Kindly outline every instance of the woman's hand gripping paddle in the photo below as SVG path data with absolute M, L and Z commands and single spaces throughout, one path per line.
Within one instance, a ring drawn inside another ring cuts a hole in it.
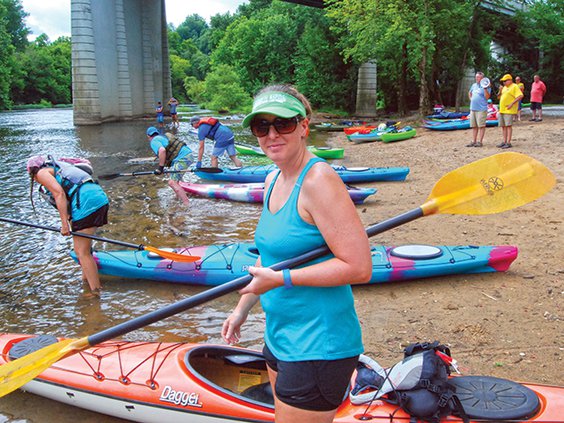
M 98 178 L 102 180 L 111 180 L 120 177 L 131 177 L 147 175 L 153 175 L 156 173 L 153 171 L 136 171 L 138 172 L 120 173 L 115 173 L 111 174 L 99 175 Z M 193 172 L 216 173 L 220 173 L 224 172 L 219 168 L 215 167 L 204 167 L 200 168 L 181 170 L 165 170 L 161 173 L 182 173 Z
M 80 232 L 75 232 L 71 232 L 72 236 L 77 236 L 114 244 L 130 248 L 141 250 L 146 250 L 154 253 L 163 258 L 178 262 L 194 262 L 200 260 L 202 257 L 183 254 L 179 254 L 174 252 L 162 250 L 155 247 L 138 244 L 134 244 L 116 240 L 96 236 Z M 30 227 L 47 230 L 55 232 L 60 232 L 59 228 L 41 225 L 0 217 L 0 221 L 17 224 Z
M 435 185 L 426 202 L 420 207 L 367 228 L 367 235 L 372 236 L 423 216 L 434 214 L 490 214 L 512 209 L 528 203 L 547 193 L 555 185 L 555 178 L 547 168 L 537 161 L 525 155 L 517 153 L 501 153 L 466 165 L 443 176 Z M 0 366 L 0 397 L 5 395 L 22 386 L 44 371 L 54 363 L 68 355 L 80 352 L 92 346 L 127 333 L 240 289 L 247 285 L 252 279 L 251 274 L 203 292 L 84 338 L 63 340 L 8 363 Z M 329 247 L 325 246 L 299 256 L 271 266 L 273 270 L 295 267 L 330 253 Z

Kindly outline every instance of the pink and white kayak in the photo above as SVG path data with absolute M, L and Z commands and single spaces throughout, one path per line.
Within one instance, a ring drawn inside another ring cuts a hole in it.
M 259 203 L 263 203 L 264 191 L 264 183 L 228 184 L 198 184 L 194 183 L 180 182 L 180 186 L 187 192 L 193 195 L 209 198 L 221 199 L 225 199 L 233 201 Z M 374 194 L 377 190 L 373 188 L 360 188 L 347 185 L 347 189 L 352 200 L 356 204 L 361 204 L 369 196 Z

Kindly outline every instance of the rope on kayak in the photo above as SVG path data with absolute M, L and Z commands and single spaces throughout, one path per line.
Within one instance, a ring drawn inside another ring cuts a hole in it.
M 179 343 L 167 344 L 162 348 L 163 343 L 155 343 L 155 350 L 148 355 L 139 362 L 134 364 L 131 368 L 125 370 L 122 358 L 122 351 L 153 344 L 148 342 L 131 345 L 131 342 L 123 341 L 104 343 L 98 346 L 91 351 L 80 352 L 79 355 L 87 366 L 92 371 L 91 375 L 85 372 L 70 370 L 57 365 L 53 366 L 64 372 L 90 376 L 94 376 L 98 380 L 110 380 L 117 381 L 126 385 L 148 386 L 152 389 L 156 389 L 157 385 L 156 378 L 159 372 L 163 367 L 164 363 L 175 350 L 185 345 L 184 343 Z M 119 366 L 120 375 L 108 375 L 101 372 L 103 359 L 117 354 Z M 148 377 L 145 372 L 139 376 L 139 383 L 131 378 L 133 374 L 149 361 L 152 361 Z M 104 354 L 98 354 L 97 352 L 111 347 L 111 350 Z M 93 358 L 96 362 L 92 363 Z

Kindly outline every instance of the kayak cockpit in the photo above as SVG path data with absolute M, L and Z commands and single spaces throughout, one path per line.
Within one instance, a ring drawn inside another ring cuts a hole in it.
M 200 346 L 192 349 L 186 353 L 184 360 L 189 371 L 201 381 L 231 396 L 237 397 L 246 401 L 273 409 L 274 402 L 272 390 L 269 382 L 266 361 L 261 353 L 248 350 L 244 351 L 235 348 L 216 346 Z

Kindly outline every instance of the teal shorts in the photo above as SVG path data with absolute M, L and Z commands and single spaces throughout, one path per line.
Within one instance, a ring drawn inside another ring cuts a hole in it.
M 192 157 L 193 156 L 189 155 L 173 162 L 169 170 L 178 171 L 184 171 L 190 168 L 190 167 L 193 162 Z M 169 173 L 170 179 L 177 182 L 182 181 L 184 172 L 180 172 L 176 173 Z

